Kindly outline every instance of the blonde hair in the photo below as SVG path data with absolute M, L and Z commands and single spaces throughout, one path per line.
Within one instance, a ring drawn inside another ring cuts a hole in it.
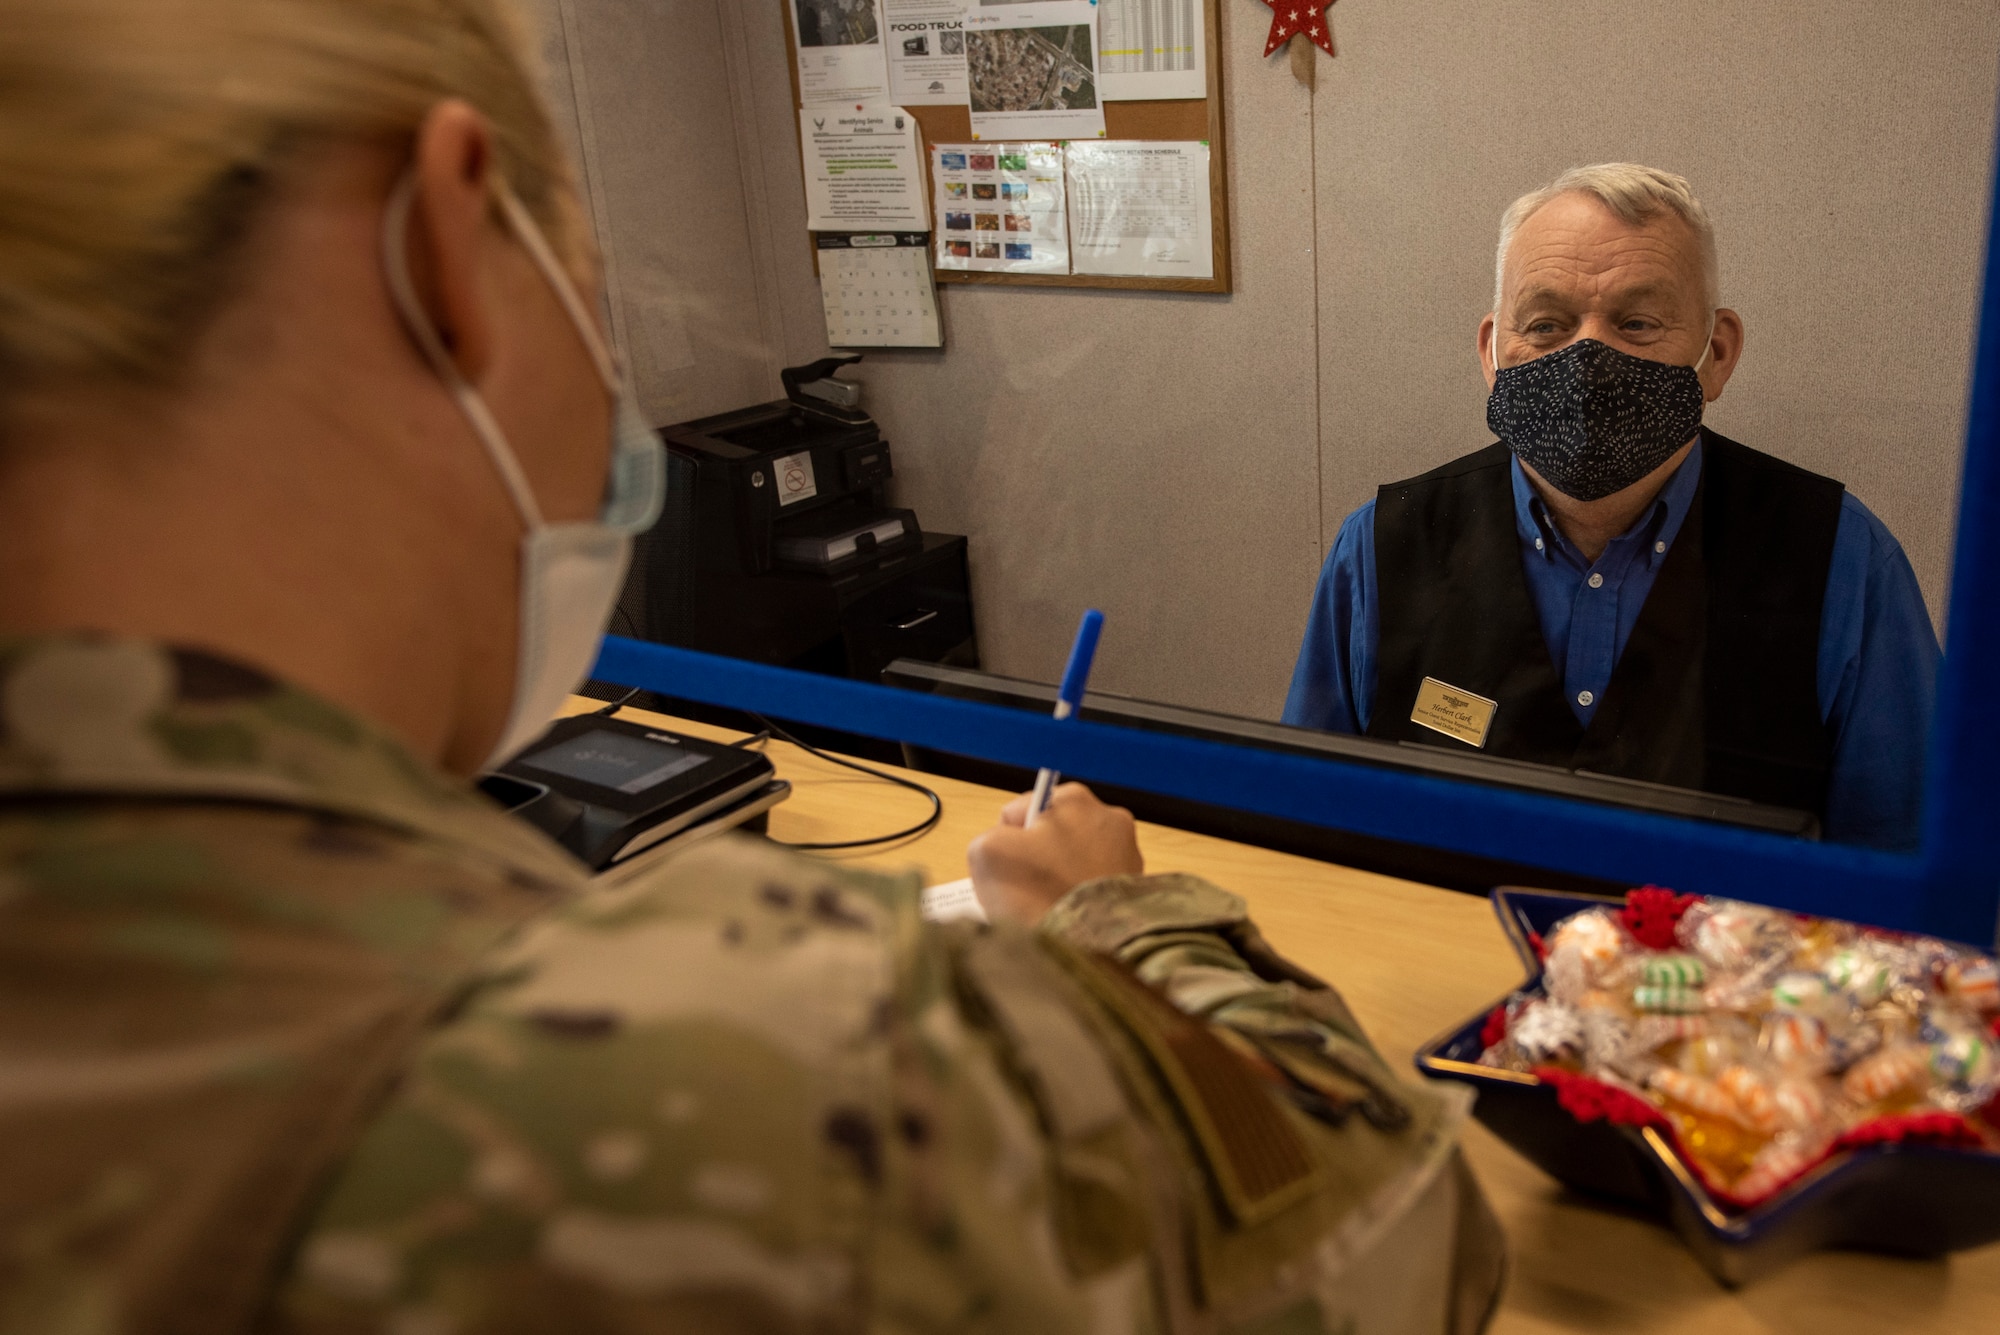
M 539 72 L 514 0 L 0 0 L 0 405 L 24 386 L 73 377 L 156 381 L 171 377 L 204 318 L 225 300 L 259 207 L 303 148 L 332 140 L 406 144 L 439 101 L 462 97 L 493 124 L 498 170 L 568 259 L 582 243 L 568 172 L 539 92 Z
M 1606 163 L 1572 168 L 1544 187 L 1519 197 L 1502 216 L 1495 267 L 1494 312 L 1501 310 L 1506 255 L 1518 228 L 1543 206 L 1561 195 L 1580 192 L 1596 199 L 1627 224 L 1642 226 L 1667 213 L 1685 222 L 1696 236 L 1705 302 L 1711 311 L 1721 306 L 1716 234 L 1707 212 L 1684 176 L 1634 163 Z

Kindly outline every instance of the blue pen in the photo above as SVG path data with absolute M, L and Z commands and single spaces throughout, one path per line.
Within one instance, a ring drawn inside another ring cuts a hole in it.
M 1083 615 L 1060 686 L 1053 716 L 1058 721 L 1070 719 L 1080 710 L 1104 620 L 1103 612 L 1093 609 Z M 1047 806 L 1060 776 L 1054 769 L 1042 768 L 1038 773 L 1025 823 L 1030 829 Z

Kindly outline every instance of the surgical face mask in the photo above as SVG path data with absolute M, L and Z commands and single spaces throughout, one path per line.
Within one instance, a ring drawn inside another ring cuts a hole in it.
M 1526 464 L 1558 490 L 1580 501 L 1593 501 L 1628 487 L 1652 473 L 1695 436 L 1702 420 L 1706 398 L 1698 376 L 1708 352 L 1693 367 L 1667 364 L 1632 356 L 1591 338 L 1533 360 L 1503 369 L 1498 366 L 1498 330 L 1494 336 L 1495 383 L 1488 402 L 1488 427 Z
M 385 214 L 384 255 L 391 296 L 406 326 L 448 388 L 498 472 L 522 521 L 519 624 L 514 691 L 507 722 L 485 767 L 500 764 L 542 734 L 565 699 L 585 679 L 625 580 L 632 537 L 650 528 L 658 519 L 664 499 L 666 473 L 662 446 L 637 413 L 591 315 L 530 215 L 496 176 L 496 199 L 517 239 L 553 288 L 589 353 L 615 406 L 607 492 L 601 512 L 593 521 L 547 523 L 507 439 L 481 396 L 460 374 L 415 293 L 408 266 L 406 235 L 417 182 L 413 170 L 396 188 Z

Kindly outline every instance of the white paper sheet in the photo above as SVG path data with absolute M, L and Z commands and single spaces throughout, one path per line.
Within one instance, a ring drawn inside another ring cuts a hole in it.
M 1067 156 L 1075 274 L 1178 277 L 1203 280 L 1214 276 L 1209 146 L 1198 142 L 1107 141 L 1071 144 Z
M 836 348 L 887 347 L 939 348 L 942 344 L 942 328 L 930 256 L 930 237 L 925 233 L 875 234 L 821 233 L 816 239 L 829 346 Z
M 918 125 L 914 117 L 898 106 L 875 106 L 852 110 L 825 106 L 804 108 L 800 114 L 802 150 L 807 191 L 808 227 L 816 231 L 930 231 Z
M 1202 0 L 1099 0 L 1099 91 L 1104 101 L 1205 99 L 1207 95 L 1206 17 Z
M 920 902 L 920 914 L 926 921 L 943 922 L 966 920 L 980 922 L 989 921 L 988 916 L 977 898 L 970 879 L 963 879 L 927 887 L 922 892 Z
M 888 32 L 886 49 L 893 100 L 903 106 L 967 105 L 968 91 L 964 45 L 965 0 L 883 0 Z
M 891 101 L 883 41 L 884 25 L 880 0 L 788 0 L 796 46 L 801 104 L 807 106 L 883 103 Z
M 1102 138 L 1106 132 L 1097 82 L 1098 8 L 1091 0 L 967 0 L 965 27 L 972 134 L 975 140 Z
M 1070 265 L 1062 147 L 1039 143 L 933 145 L 932 162 L 938 220 L 937 268 L 994 272 L 1068 274 Z

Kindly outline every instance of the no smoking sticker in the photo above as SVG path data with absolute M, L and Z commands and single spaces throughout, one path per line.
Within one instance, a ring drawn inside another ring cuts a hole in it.
M 817 496 L 816 480 L 810 450 L 777 459 L 773 465 L 777 488 L 778 501 L 781 507 Z

